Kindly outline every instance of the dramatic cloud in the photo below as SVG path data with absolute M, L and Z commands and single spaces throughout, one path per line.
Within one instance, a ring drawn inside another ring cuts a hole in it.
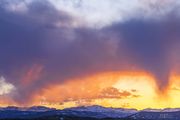
M 177 0 L 133 0 L 129 1 L 121 0 L 93 0 L 89 1 L 85 0 L 49 0 L 57 9 L 64 10 L 73 15 L 74 16 L 78 17 L 85 20 L 85 21 L 89 23 L 87 24 L 88 26 L 101 27 L 108 25 L 110 25 L 114 22 L 121 22 L 126 20 L 132 17 L 139 17 L 139 14 L 143 19 L 146 18 L 157 19 L 160 17 L 164 16 L 169 12 L 176 7 L 178 7 L 180 4 Z
M 14 100 L 23 103 L 35 93 L 50 85 L 61 84 L 66 81 L 104 72 L 114 71 L 135 70 L 140 70 L 145 71 L 151 74 L 156 78 L 159 89 L 162 90 L 168 85 L 169 77 L 172 71 L 180 71 L 176 66 L 179 66 L 180 55 L 178 55 L 180 44 L 180 32 L 179 3 L 174 0 L 162 2 L 153 1 L 147 2 L 139 0 L 133 0 L 131 10 L 125 11 L 120 9 L 125 7 L 109 0 L 107 3 L 102 2 L 103 6 L 97 13 L 93 19 L 92 14 L 97 11 L 89 11 L 89 9 L 96 8 L 98 7 L 91 2 L 79 1 L 77 10 L 73 7 L 71 7 L 67 10 L 60 7 L 66 3 L 59 2 L 60 6 L 53 7 L 54 1 L 40 0 L 14 0 L 0 0 L 0 7 L 0 74 L 5 77 L 7 81 L 13 84 L 17 89 L 17 93 L 14 97 Z M 96 17 L 105 13 L 104 9 L 108 10 L 106 17 L 99 17 L 96 22 Z M 89 24 L 99 24 L 102 22 L 101 27 L 95 27 Z M 85 8 L 89 8 L 86 12 L 82 14 L 79 12 Z M 116 4 L 115 10 L 111 6 L 109 9 L 108 2 L 112 5 Z M 122 14 L 118 14 L 120 10 L 123 14 L 128 13 L 124 18 Z M 129 94 L 126 92 L 118 93 L 116 94 Z M 135 6 L 139 4 L 142 7 L 133 7 Z M 71 13 L 73 9 L 77 13 Z M 149 9 L 153 9 L 150 14 Z M 71 2 L 69 0 L 68 7 Z M 90 4 L 90 8 L 86 7 Z M 86 15 L 84 19 L 82 15 Z M 113 15 L 112 13 L 110 8 L 112 8 Z M 123 19 L 117 17 L 123 17 Z M 113 20 L 111 21 L 111 16 Z
M 2 76 L 0 79 L 0 96 L 7 95 L 5 94 L 10 94 L 14 89 L 15 91 L 15 89 L 14 85 L 11 84 L 6 82 L 4 78 Z
M 134 92 L 126 91 L 120 91 L 116 88 L 112 87 L 107 88 L 103 89 L 99 95 L 97 96 L 100 98 L 110 98 L 119 99 L 131 97 L 135 97 L 139 96 L 133 93 Z
M 127 99 L 140 97 L 140 95 L 134 91 L 122 90 L 117 89 L 117 88 L 111 87 L 109 87 L 105 88 L 101 90 L 97 90 L 95 93 L 91 94 L 91 90 L 86 90 L 85 88 L 86 92 L 81 91 L 78 96 L 78 93 L 76 93 L 76 96 L 72 95 L 72 92 L 70 95 L 67 91 L 63 91 L 66 92 L 66 97 L 68 98 L 66 98 L 60 102 L 59 100 L 59 102 L 49 101 L 48 98 L 44 97 L 41 101 L 41 104 L 44 105 L 56 104 L 63 105 L 69 102 L 72 102 L 78 105 L 78 106 L 87 105 L 93 105 L 94 101 L 98 100 L 102 100 L 102 99 L 106 100 L 111 99 L 122 100 Z M 84 94 L 86 95 L 81 95 Z M 86 91 L 90 91 L 88 92 Z M 88 95 L 86 94 L 88 93 Z

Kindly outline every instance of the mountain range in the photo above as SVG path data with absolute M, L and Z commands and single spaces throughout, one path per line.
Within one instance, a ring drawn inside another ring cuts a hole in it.
M 139 111 L 135 109 L 113 108 L 107 108 L 100 106 L 95 105 L 93 106 L 84 106 L 78 107 L 68 108 L 61 110 L 56 109 L 54 108 L 50 108 L 42 106 L 24 107 L 16 107 L 12 106 L 8 107 L 0 108 L 0 120 L 180 120 L 180 108 L 176 108 L 156 109 L 149 109 L 139 110 Z

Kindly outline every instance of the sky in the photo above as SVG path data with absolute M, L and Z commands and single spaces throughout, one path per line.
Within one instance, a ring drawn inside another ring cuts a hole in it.
M 117 107 L 142 109 L 149 108 L 163 108 L 170 107 L 175 108 L 180 106 L 179 99 L 180 101 L 180 57 L 179 53 L 180 47 L 180 2 L 176 0 L 103 0 L 1 0 L 0 3 L 0 106 L 28 106 L 41 105 L 61 109 L 71 107 L 80 106 L 99 105 L 107 107 Z

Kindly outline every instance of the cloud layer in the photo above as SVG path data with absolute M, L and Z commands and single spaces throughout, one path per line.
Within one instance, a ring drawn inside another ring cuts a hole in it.
M 149 1 L 151 2 L 140 1 L 132 2 L 135 6 L 138 2 L 142 6 L 140 10 L 145 10 L 140 12 L 136 7 L 132 7 L 133 15 L 129 13 L 122 22 L 119 18 L 115 21 L 110 21 L 109 18 L 105 18 L 97 20 L 90 17 L 93 15 L 88 9 L 87 12 L 87 19 L 94 19 L 96 24 L 100 23 L 104 20 L 108 19 L 108 24 L 103 24 L 100 28 L 89 26 L 91 23 L 87 22 L 85 15 L 85 20 L 81 17 L 75 15 L 67 10 L 54 7 L 52 1 L 36 0 L 38 1 L 24 1 L 18 0 L 14 1 L 8 0 L 1 0 L 0 5 L 0 74 L 4 76 L 7 80 L 9 82 L 16 86 L 17 90 L 17 94 L 15 94 L 13 99 L 21 103 L 25 101 L 36 92 L 41 90 L 51 84 L 60 84 L 67 80 L 104 72 L 130 70 L 142 70 L 151 73 L 156 78 L 159 89 L 163 89 L 168 85 L 169 77 L 172 71 L 180 71 L 178 69 L 180 57 L 178 53 L 180 45 L 180 28 L 178 3 L 174 0 L 170 2 L 166 2 Z M 79 10 L 86 8 L 87 5 L 95 5 L 92 3 L 84 3 L 80 1 L 80 6 Z M 103 9 L 110 11 L 106 6 L 106 2 Z M 122 15 L 115 14 L 114 17 L 122 17 Z M 122 6 L 116 6 L 122 9 Z M 158 13 L 154 15 L 150 13 L 154 13 Z M 144 16 L 148 13 L 148 17 Z M 112 14 L 110 12 L 107 16 Z M 115 4 L 113 1 L 111 4 Z M 100 11 L 98 14 L 102 14 Z

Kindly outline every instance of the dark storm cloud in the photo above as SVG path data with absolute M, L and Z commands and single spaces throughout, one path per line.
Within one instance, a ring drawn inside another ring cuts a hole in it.
M 106 71 L 114 71 L 138 69 L 147 71 L 153 74 L 157 78 L 157 82 L 161 90 L 168 84 L 168 78 L 171 71 L 178 62 L 176 58 L 180 58 L 178 54 L 173 54 L 178 52 L 178 49 L 174 49 L 174 46 L 179 49 L 180 27 L 179 17 L 175 15 L 176 11 L 171 13 L 165 17 L 157 20 L 155 19 L 149 20 L 136 17 L 129 20 L 111 25 L 111 26 L 100 29 L 90 28 L 82 25 L 76 26 L 72 24 L 80 21 L 65 12 L 57 10 L 48 2 L 39 0 L 26 5 L 27 9 L 26 13 L 20 13 L 17 11 L 9 11 L 5 8 L 10 4 L 2 0 L 0 4 L 0 74 L 17 87 L 17 93 L 13 98 L 19 102 L 23 102 L 37 91 L 39 91 L 48 85 L 59 83 L 72 78 L 76 78 Z M 174 55 L 171 60 L 171 54 Z
M 63 22 L 69 23 L 72 19 L 68 16 L 64 15 L 64 14 L 65 13 L 56 11 L 51 4 L 46 1 L 42 2 L 38 1 L 27 5 L 28 9 L 27 13 L 25 14 L 20 14 L 15 12 L 3 10 L 3 4 L 0 6 L 2 6 L 0 14 L 0 27 L 1 25 L 0 32 L 1 30 L 0 40 L 1 44 L 0 45 L 1 60 L 0 64 L 1 72 L 4 73 L 9 73 L 9 71 L 15 70 L 16 73 L 16 68 L 24 66 L 26 67 L 30 65 L 30 66 L 37 63 L 37 64 L 46 57 L 44 52 L 43 49 L 43 42 L 45 42 L 44 37 L 46 35 L 46 31 L 49 29 L 56 29 L 55 27 L 55 23 L 59 21 L 63 24 Z M 63 30 L 59 29 L 59 33 L 62 33 Z
M 1 55 L 0 63 L 0 71 L 1 75 L 5 76 L 7 79 L 9 81 L 16 85 L 21 93 L 22 97 L 28 93 L 32 92 L 33 93 L 31 85 L 27 89 L 27 93 L 26 91 L 23 87 L 21 83 L 22 76 L 27 73 L 30 68 L 35 64 L 43 64 L 44 58 L 45 60 L 47 56 L 46 51 L 43 50 L 43 42 L 45 42 L 44 37 L 46 35 L 46 31 L 49 29 L 56 29 L 54 23 L 58 22 L 59 21 L 63 24 L 65 20 L 67 24 L 70 23 L 71 19 L 69 16 L 64 15 L 65 13 L 57 11 L 53 7 L 51 4 L 46 1 L 41 2 L 43 1 L 31 2 L 33 3 L 27 5 L 28 9 L 27 13 L 25 14 L 21 14 L 17 12 L 11 11 L 6 10 L 5 7 L 9 7 L 7 6 L 11 3 L 7 3 L 7 2 L 2 0 L 0 5 L 0 57 Z M 63 28 L 61 28 L 60 30 L 59 28 L 59 33 L 62 34 Z M 49 41 L 51 40 L 50 38 Z
M 173 53 L 177 53 L 179 52 L 176 50 L 172 50 L 174 49 L 174 45 L 178 45 L 175 47 L 180 47 L 179 40 L 180 34 L 180 24 L 179 19 L 177 16 L 173 16 L 175 20 L 171 20 L 170 16 L 168 16 L 168 17 L 158 21 L 159 20 L 153 20 L 133 19 L 121 24 L 117 24 L 110 28 L 111 29 L 117 31 L 119 31 L 122 37 L 123 37 L 123 41 L 122 42 L 125 47 L 127 53 L 126 54 L 131 56 L 132 59 L 133 57 L 134 64 L 139 65 L 137 66 L 153 74 L 155 78 L 159 80 L 160 81 L 157 81 L 159 87 L 162 89 L 167 86 L 169 78 L 173 68 L 174 67 L 172 62 L 171 61 L 172 57 L 171 54 Z M 176 54 L 176 56 L 174 56 L 176 60 L 180 57 Z M 176 66 L 178 64 L 177 60 L 176 62 Z

